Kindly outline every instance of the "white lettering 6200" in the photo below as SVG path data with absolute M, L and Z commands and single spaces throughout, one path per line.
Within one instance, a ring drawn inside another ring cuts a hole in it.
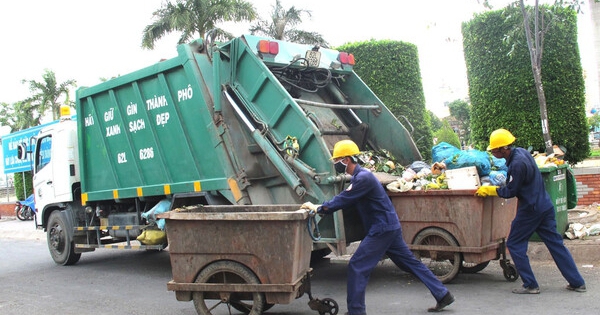
M 150 159 L 154 158 L 154 154 L 152 146 L 148 148 L 140 149 L 139 153 L 140 159 L 141 160 Z

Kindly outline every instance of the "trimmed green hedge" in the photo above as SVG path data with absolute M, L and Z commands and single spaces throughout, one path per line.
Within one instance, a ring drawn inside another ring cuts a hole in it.
M 15 173 L 13 178 L 14 178 L 15 195 L 18 200 L 24 200 L 33 193 L 32 172 L 28 171 L 29 172 L 19 173 Z M 25 178 L 25 183 L 26 193 L 24 193 L 23 184 L 23 174 Z
M 522 29 L 522 15 L 520 9 L 516 7 L 480 14 L 462 25 L 463 42 L 472 108 L 471 117 L 471 138 L 477 148 L 483 149 L 487 146 L 490 132 L 498 128 L 507 128 L 517 137 L 516 145 L 526 148 L 531 146 L 534 150 L 545 152 L 541 127 L 539 105 L 533 77 L 531 63 L 524 32 L 517 33 L 510 43 L 514 44 L 514 52 L 510 54 L 512 46 L 502 40 L 517 26 Z M 567 150 L 565 159 L 571 163 L 576 163 L 588 157 L 589 153 L 588 135 L 585 111 L 584 81 L 577 41 L 577 16 L 575 11 L 564 8 L 557 8 L 554 22 L 545 35 L 542 63 L 542 80 L 546 98 L 550 132 L 554 144 L 564 146 Z
M 425 106 L 425 100 L 420 71 L 417 47 L 412 44 L 398 41 L 384 40 L 379 41 L 371 40 L 363 42 L 347 43 L 335 49 L 354 54 L 356 61 L 354 70 L 359 76 L 409 131 L 411 130 L 403 117 L 407 118 L 415 129 L 412 136 L 424 160 L 430 161 L 433 138 L 430 119 Z

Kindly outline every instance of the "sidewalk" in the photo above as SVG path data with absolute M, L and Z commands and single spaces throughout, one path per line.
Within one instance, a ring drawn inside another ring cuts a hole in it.
M 19 221 L 16 217 L 12 216 L 3 216 L 0 220 L 0 240 L 14 239 L 17 240 L 33 240 L 46 241 L 46 236 L 43 230 L 36 230 L 35 226 L 34 221 Z

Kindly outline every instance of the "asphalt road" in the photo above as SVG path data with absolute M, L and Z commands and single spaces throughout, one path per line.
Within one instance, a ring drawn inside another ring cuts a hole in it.
M 66 267 L 55 265 L 50 257 L 43 238 L 30 239 L 0 238 L 0 314 L 8 315 L 19 314 L 37 315 L 46 314 L 76 315 L 83 314 L 136 314 L 153 315 L 174 314 L 191 315 L 196 313 L 192 302 L 180 302 L 176 300 L 173 292 L 167 291 L 166 284 L 171 278 L 170 262 L 168 252 L 150 252 L 103 250 L 83 254 L 78 264 Z M 564 289 L 566 283 L 551 261 L 533 261 L 533 267 L 541 286 L 542 294 L 525 296 L 512 294 L 511 290 L 521 284 L 519 280 L 510 283 L 504 279 L 502 271 L 496 260 L 478 274 L 459 274 L 448 286 L 457 299 L 443 314 L 596 314 L 598 309 L 600 274 L 599 264 L 578 264 L 587 283 L 588 293 L 575 293 Z M 401 271 L 387 261 L 377 267 L 373 273 L 367 291 L 368 314 L 425 314 L 427 308 L 434 305 L 435 301 L 423 285 L 411 275 Z M 340 315 L 346 311 L 345 295 L 346 289 L 346 266 L 325 260 L 313 266 L 312 294 L 318 298 L 332 298 L 338 302 Z M 287 305 L 275 305 L 266 315 L 280 314 L 284 315 L 319 314 L 308 307 L 308 296 L 304 296 Z M 213 315 L 224 315 L 228 313 L 222 312 Z

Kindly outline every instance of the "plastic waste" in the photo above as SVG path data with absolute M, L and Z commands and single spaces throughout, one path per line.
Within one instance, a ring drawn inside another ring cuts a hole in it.
M 165 227 L 165 219 L 158 219 L 157 221 L 156 215 L 162 213 L 167 212 L 171 205 L 171 201 L 167 199 L 162 199 L 164 200 L 159 201 L 155 206 L 148 211 L 141 214 L 142 218 L 146 219 L 149 223 L 154 223 L 163 231 Z

